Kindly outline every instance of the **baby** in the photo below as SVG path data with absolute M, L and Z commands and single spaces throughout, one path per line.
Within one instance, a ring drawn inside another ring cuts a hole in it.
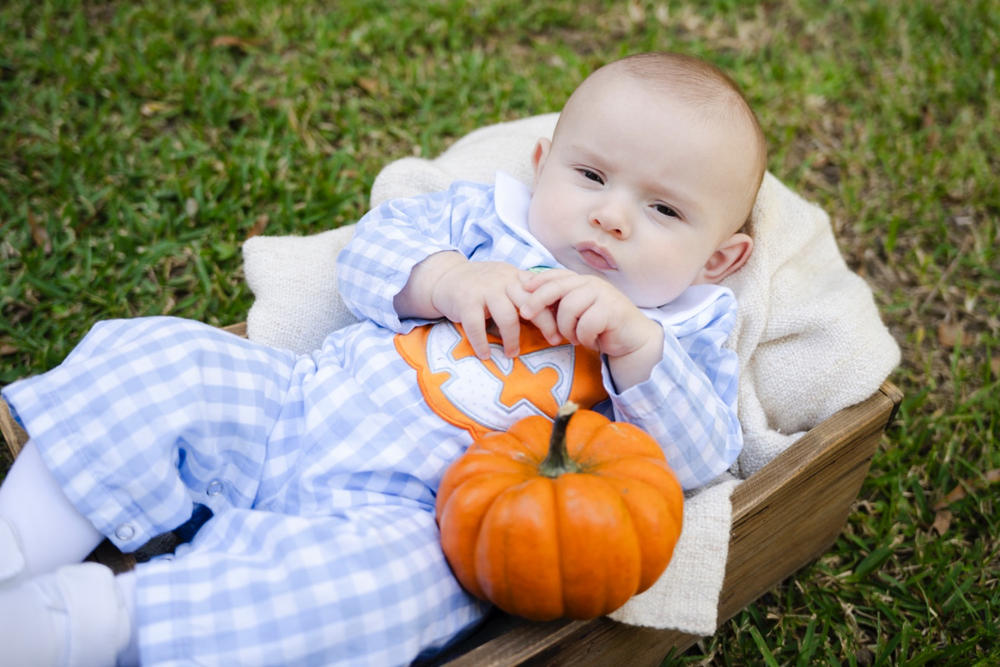
M 609 64 L 588 77 L 567 101 L 551 141 L 542 138 L 533 149 L 534 183 L 530 190 L 503 173 L 490 185 L 459 182 L 444 192 L 385 203 L 365 216 L 337 262 L 342 296 L 361 321 L 331 334 L 320 349 L 306 356 L 255 344 L 195 322 L 158 317 L 98 323 L 58 368 L 6 387 L 2 394 L 31 437 L 0 490 L 0 643 L 10 664 L 59 665 L 198 663 L 211 664 L 403 664 L 437 649 L 482 619 L 487 606 L 459 588 L 440 551 L 434 517 L 434 494 L 445 470 L 476 436 L 533 413 L 551 415 L 568 398 L 645 429 L 658 440 L 683 486 L 694 489 L 728 469 L 743 444 L 736 415 L 737 359 L 723 345 L 735 320 L 735 297 L 718 283 L 744 265 L 753 246 L 744 229 L 765 168 L 765 144 L 755 116 L 734 84 L 711 64 L 677 54 L 643 54 Z M 213 513 L 188 544 L 117 577 L 101 565 L 79 562 L 105 535 L 126 553 L 187 521 L 198 504 Z

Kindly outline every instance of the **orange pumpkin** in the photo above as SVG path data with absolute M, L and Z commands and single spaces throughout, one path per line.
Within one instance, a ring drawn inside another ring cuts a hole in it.
M 466 590 L 512 614 L 535 620 L 563 618 L 588 619 L 609 613 L 655 582 L 668 564 L 682 527 L 683 492 L 654 438 L 631 424 L 610 421 L 597 413 L 567 403 L 554 422 L 539 415 L 520 420 L 505 432 L 492 432 L 479 439 L 446 472 L 438 491 L 436 510 L 443 550 L 455 575 Z

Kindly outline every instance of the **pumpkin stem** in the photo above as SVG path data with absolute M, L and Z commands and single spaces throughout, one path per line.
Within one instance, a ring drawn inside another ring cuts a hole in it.
M 581 468 L 568 454 L 566 442 L 566 432 L 570 419 L 579 407 L 575 402 L 569 401 L 560 407 L 554 422 L 549 444 L 549 450 L 547 456 L 539 466 L 539 474 L 551 478 L 555 478 L 565 473 L 579 472 Z

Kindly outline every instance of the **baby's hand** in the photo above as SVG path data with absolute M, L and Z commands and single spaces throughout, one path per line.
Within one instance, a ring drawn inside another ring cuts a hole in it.
M 487 334 L 487 320 L 491 319 L 498 329 L 506 357 L 516 357 L 519 353 L 520 319 L 514 298 L 523 298 L 522 277 L 523 272 L 513 265 L 502 262 L 474 262 L 466 261 L 454 263 L 440 274 L 430 293 L 431 304 L 441 315 L 454 322 L 461 323 L 468 339 L 477 356 L 482 359 L 488 359 L 490 355 Z
M 564 337 L 571 342 L 596 350 L 608 357 L 610 370 L 620 390 L 647 378 L 652 368 L 662 354 L 663 332 L 659 324 L 650 319 L 619 290 L 603 278 L 558 269 L 552 269 L 526 278 L 522 284 L 526 295 L 518 300 L 521 317 L 534 323 L 552 344 Z

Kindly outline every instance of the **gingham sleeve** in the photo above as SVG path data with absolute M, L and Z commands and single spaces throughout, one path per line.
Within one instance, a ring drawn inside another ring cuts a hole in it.
M 423 321 L 410 320 L 407 325 L 401 323 L 393 307 L 393 299 L 404 287 L 414 266 L 430 255 L 440 251 L 455 250 L 468 256 L 483 239 L 483 233 L 471 226 L 469 222 L 482 218 L 484 211 L 493 209 L 492 189 L 487 186 L 469 183 L 455 183 L 448 190 L 415 197 L 388 201 L 370 211 L 359 221 L 352 240 L 339 254 L 337 270 L 339 291 L 349 309 L 358 317 L 370 319 L 395 331 L 403 331 Z
M 726 293 L 691 318 L 679 324 L 664 324 L 664 354 L 660 362 L 654 367 L 648 380 L 620 392 L 616 391 L 605 365 L 605 384 L 608 388 L 616 420 L 630 422 L 649 432 L 661 445 L 668 460 L 684 489 L 696 488 L 710 481 L 728 469 L 738 456 L 743 444 L 742 431 L 737 417 L 738 361 L 734 352 L 725 348 L 724 344 L 735 323 L 737 303 L 731 293 Z

